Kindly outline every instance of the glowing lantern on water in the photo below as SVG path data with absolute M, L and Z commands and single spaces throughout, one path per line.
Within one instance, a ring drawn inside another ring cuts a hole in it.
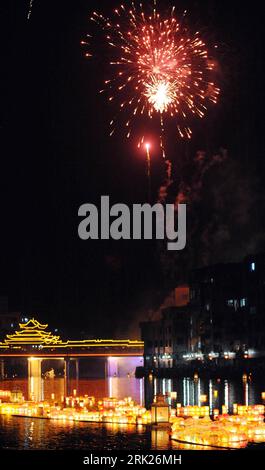
M 177 392 L 173 391 L 169 393 L 171 394 L 170 395 L 171 399 L 172 399 L 176 400 L 177 398 Z
M 219 409 L 214 409 L 213 412 L 214 419 L 218 419 L 217 418 L 219 415 Z
M 207 395 L 200 395 L 200 402 L 202 403 L 206 403 L 207 401 Z
M 141 416 L 140 418 L 138 415 L 137 419 L 137 423 L 138 425 L 142 425 L 143 424 L 143 420 Z
M 10 402 L 11 401 L 13 403 L 20 403 L 24 401 L 24 398 L 22 392 L 19 390 L 15 390 L 11 392 Z
M 151 420 L 152 424 L 167 423 L 169 422 L 170 418 L 170 412 L 168 404 L 166 403 L 163 395 L 160 394 L 156 396 L 155 401 L 151 406 Z

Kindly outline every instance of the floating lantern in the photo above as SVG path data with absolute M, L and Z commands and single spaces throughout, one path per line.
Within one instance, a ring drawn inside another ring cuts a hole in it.
M 10 399 L 11 395 L 11 391 L 5 390 L 0 390 L 0 399 L 6 400 Z
M 19 390 L 15 390 L 11 392 L 10 401 L 13 403 L 20 403 L 24 401 L 23 393 Z
M 217 419 L 219 415 L 219 409 L 214 409 L 213 411 L 213 415 L 214 419 Z
M 204 395 L 200 395 L 200 402 L 202 403 L 206 403 L 207 401 L 207 395 L 203 394 Z
M 209 416 L 210 412 L 209 406 L 188 406 L 184 407 L 178 407 L 177 410 L 177 416 L 180 417 L 194 417 L 200 418 Z

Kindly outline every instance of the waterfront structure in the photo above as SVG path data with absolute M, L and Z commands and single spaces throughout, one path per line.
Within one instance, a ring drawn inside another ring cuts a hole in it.
M 152 321 L 144 322 L 140 324 L 142 337 L 145 347 L 144 361 L 145 368 L 150 369 L 171 368 L 177 365 L 190 348 L 190 322 L 189 295 L 189 286 L 183 285 L 178 287 L 170 294 L 157 314 L 158 318 Z
M 247 319 L 248 341 L 250 348 L 257 351 L 265 351 L 265 330 L 264 326 L 265 322 L 265 254 L 261 254 L 254 256 L 249 256 L 245 259 L 243 264 L 246 287 L 245 304 L 245 310 Z
M 115 374 L 119 376 L 119 366 L 124 367 L 124 359 L 128 359 L 130 370 L 133 367 L 131 363 L 134 358 L 134 371 L 137 366 L 140 366 L 143 354 L 143 342 L 135 340 L 115 340 L 111 339 L 77 340 L 62 340 L 61 337 L 50 332 L 47 324 L 42 324 L 33 318 L 24 323 L 19 323 L 19 329 L 12 334 L 8 334 L 0 344 L 0 360 L 6 360 L 9 358 L 26 358 L 28 362 L 28 372 L 29 396 L 38 401 L 42 399 L 42 384 L 41 380 L 42 374 L 42 362 L 46 360 L 58 359 L 63 361 L 64 365 L 65 389 L 65 396 L 70 394 L 69 386 L 70 382 L 70 363 L 74 361 L 77 382 L 79 377 L 79 359 L 86 357 L 103 357 L 106 361 L 106 373 L 108 374 L 115 369 Z
M 169 307 L 161 311 L 161 318 L 160 320 L 141 323 L 142 339 L 144 340 L 145 348 L 145 352 L 144 356 L 146 368 L 171 368 L 177 365 L 177 364 L 189 350 L 189 325 L 190 319 L 188 307 Z
M 265 315 L 265 254 L 253 256 L 248 256 L 240 263 L 221 264 L 196 270 L 192 272 L 190 279 L 190 306 L 193 317 L 193 348 L 191 352 L 201 352 L 208 355 L 221 354 L 225 357 L 253 357 L 264 354 L 265 348 L 265 333 L 264 329 Z
M 140 324 L 142 340 L 145 344 L 144 362 L 146 370 L 156 369 L 171 368 L 184 364 L 188 361 L 195 360 L 225 361 L 229 359 L 240 359 L 257 358 L 265 355 L 265 254 L 253 256 L 248 256 L 240 263 L 221 264 L 197 269 L 190 273 L 188 285 L 176 288 L 168 298 L 171 302 L 165 301 L 154 319 Z M 180 301 L 182 291 L 182 304 Z
M 190 277 L 190 308 L 193 314 L 193 319 L 192 344 L 191 353 L 202 353 L 206 355 L 227 352 L 233 352 L 247 349 L 247 332 L 246 323 L 244 315 L 245 311 L 245 285 L 243 275 L 243 264 L 232 263 L 230 264 L 223 264 L 207 267 L 193 271 Z

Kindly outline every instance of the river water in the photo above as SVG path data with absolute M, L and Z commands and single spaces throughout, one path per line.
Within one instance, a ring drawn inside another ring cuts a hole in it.
M 179 449 L 181 445 L 170 441 L 167 429 L 152 429 L 148 426 L 119 425 L 115 424 L 64 423 L 38 419 L 0 416 L 0 448 L 9 449 L 79 449 L 100 450 L 123 449 L 137 450 L 160 449 Z M 224 404 L 232 411 L 233 403 L 252 405 L 262 403 L 261 394 L 265 389 L 265 378 L 263 383 L 257 383 L 249 378 L 235 382 L 226 380 L 195 380 L 187 378 L 181 379 L 147 379 L 117 378 L 102 379 L 80 380 L 78 386 L 78 395 L 88 394 L 99 399 L 110 396 L 120 398 L 130 396 L 137 402 L 148 408 L 153 400 L 154 395 L 160 392 L 168 396 L 168 401 L 173 407 L 177 403 L 170 399 L 170 392 L 177 392 L 177 402 L 188 405 L 199 405 L 200 395 L 207 395 L 210 409 L 219 408 Z M 59 401 L 64 392 L 64 382 L 62 378 L 43 380 L 42 385 L 45 399 L 50 399 L 52 392 Z M 26 380 L 5 381 L 0 382 L 0 389 L 5 390 L 20 389 L 27 400 L 28 397 L 28 384 Z M 71 381 L 71 389 L 77 388 L 76 381 Z

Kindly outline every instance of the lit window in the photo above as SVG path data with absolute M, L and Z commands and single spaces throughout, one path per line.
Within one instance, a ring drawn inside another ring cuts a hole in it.
M 246 307 L 247 301 L 247 300 L 248 299 L 244 298 L 240 300 L 240 307 Z
M 231 299 L 227 301 L 227 305 L 230 307 L 234 307 L 234 301 L 235 300 Z
M 251 272 L 255 272 L 256 268 L 256 263 L 254 262 L 252 262 L 250 266 L 250 268 Z

